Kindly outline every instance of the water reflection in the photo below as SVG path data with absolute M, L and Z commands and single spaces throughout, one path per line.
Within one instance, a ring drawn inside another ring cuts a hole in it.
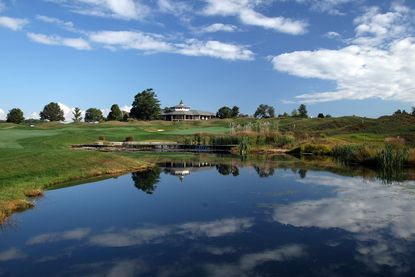
M 285 276 L 297 275 L 316 276 L 413 275 L 415 268 L 415 182 L 407 181 L 388 186 L 376 178 L 373 171 L 353 178 L 356 171 L 332 169 L 336 174 L 314 168 L 274 161 L 224 160 L 215 161 L 167 161 L 159 164 L 157 168 L 85 186 L 78 186 L 49 192 L 35 210 L 14 216 L 21 228 L 11 230 L 5 229 L 0 244 L 0 275 L 46 276 L 50 275 L 93 276 Z M 185 186 L 172 182 L 172 175 L 189 184 Z
M 254 168 L 257 173 L 259 177 L 264 178 L 269 177 L 274 175 L 275 171 L 273 167 L 271 166 L 254 166 Z
M 379 272 L 382 266 L 392 266 L 397 274 L 408 271 L 410 262 L 413 258 L 412 254 L 414 250 L 409 241 L 413 242 L 415 238 L 415 196 L 413 192 L 415 182 L 406 182 L 402 185 L 384 186 L 382 182 L 374 180 L 363 180 L 359 177 L 351 178 L 345 178 L 337 176 L 322 176 L 314 174 L 301 182 L 305 184 L 324 186 L 334 189 L 335 196 L 322 199 L 298 201 L 274 208 L 272 217 L 275 221 L 299 227 L 309 227 L 325 229 L 343 229 L 353 236 L 353 240 L 357 243 L 355 259 L 365 264 L 374 271 Z
M 239 171 L 238 167 L 231 164 L 219 164 L 215 166 L 219 174 L 224 175 L 224 176 L 231 175 L 235 177 L 239 175 Z
M 160 177 L 161 169 L 158 167 L 154 167 L 156 168 L 149 169 L 145 171 L 141 171 L 133 173 L 132 174 L 132 179 L 136 188 L 146 193 L 147 194 L 153 194 L 156 188 L 156 183 L 157 185 L 160 181 Z

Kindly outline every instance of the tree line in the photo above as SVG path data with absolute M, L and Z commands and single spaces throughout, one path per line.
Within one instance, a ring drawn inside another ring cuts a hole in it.
M 122 111 L 117 104 L 113 104 L 107 117 L 105 117 L 100 109 L 94 108 L 86 109 L 84 119 L 80 108 L 76 107 L 73 112 L 73 116 L 72 120 L 75 122 L 80 122 L 83 120 L 86 122 L 97 122 L 105 120 L 110 121 L 126 121 L 130 118 L 138 120 L 155 120 L 159 119 L 161 112 L 160 103 L 154 90 L 150 88 L 135 95 L 130 112 Z M 40 114 L 40 120 L 45 121 L 64 121 L 65 119 L 63 111 L 57 103 L 51 102 L 44 107 Z M 216 112 L 216 117 L 221 119 L 243 117 L 247 117 L 249 115 L 241 114 L 238 105 L 231 108 L 227 106 L 223 106 Z M 275 107 L 265 104 L 260 104 L 254 113 L 254 117 L 259 119 L 266 118 L 276 118 Z M 293 110 L 290 115 L 286 112 L 277 116 L 280 118 L 286 118 L 290 117 L 301 118 L 309 118 L 307 107 L 302 103 L 298 108 Z M 7 115 L 7 122 L 19 124 L 25 121 L 24 115 L 22 110 L 18 108 L 12 108 Z M 317 118 L 331 117 L 330 115 L 326 115 L 319 113 Z M 399 110 L 394 114 L 404 114 L 408 112 Z M 415 116 L 415 107 L 413 107 L 411 114 Z

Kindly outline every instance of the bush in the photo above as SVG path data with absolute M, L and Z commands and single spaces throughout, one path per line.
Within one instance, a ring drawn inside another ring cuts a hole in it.
M 294 142 L 294 137 L 286 135 L 278 135 L 274 137 L 274 143 L 276 147 L 282 147 L 291 146 Z
M 106 137 L 104 136 L 99 136 L 98 140 L 101 141 L 105 141 L 106 139 Z
M 134 141 L 134 137 L 133 136 L 130 136 L 126 137 L 124 141 L 126 142 L 130 142 Z
M 326 145 L 312 144 L 306 144 L 301 146 L 301 152 L 303 153 L 317 155 L 327 155 L 331 153 L 331 149 L 327 146 Z

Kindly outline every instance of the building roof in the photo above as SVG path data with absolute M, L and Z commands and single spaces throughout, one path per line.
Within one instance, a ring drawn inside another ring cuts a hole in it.
M 182 99 L 179 104 L 171 108 L 187 109 L 189 109 L 191 108 L 187 106 L 183 103 Z
M 198 110 L 190 110 L 188 111 L 173 111 L 161 114 L 162 116 L 171 115 L 190 115 L 197 116 L 195 115 L 210 116 L 214 116 L 215 114 L 210 112 Z

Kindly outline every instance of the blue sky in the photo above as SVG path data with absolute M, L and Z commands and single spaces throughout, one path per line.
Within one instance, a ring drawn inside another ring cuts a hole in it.
M 60 103 L 69 119 L 72 108 L 79 107 L 84 110 L 93 107 L 107 110 L 114 102 L 128 110 L 135 94 L 147 88 L 154 88 L 163 106 L 171 106 L 183 99 L 185 103 L 195 108 L 213 111 L 224 105 L 238 105 L 243 113 L 253 114 L 257 106 L 262 103 L 274 105 L 278 113 L 289 112 L 301 103 L 307 104 L 311 116 L 321 112 L 337 116 L 354 114 L 374 117 L 391 113 L 399 108 L 409 110 L 415 103 L 415 1 L 346 0 L 101 0 L 0 0 L 0 120 L 12 107 L 21 107 L 27 117 L 36 117 L 44 105 L 52 101 Z

